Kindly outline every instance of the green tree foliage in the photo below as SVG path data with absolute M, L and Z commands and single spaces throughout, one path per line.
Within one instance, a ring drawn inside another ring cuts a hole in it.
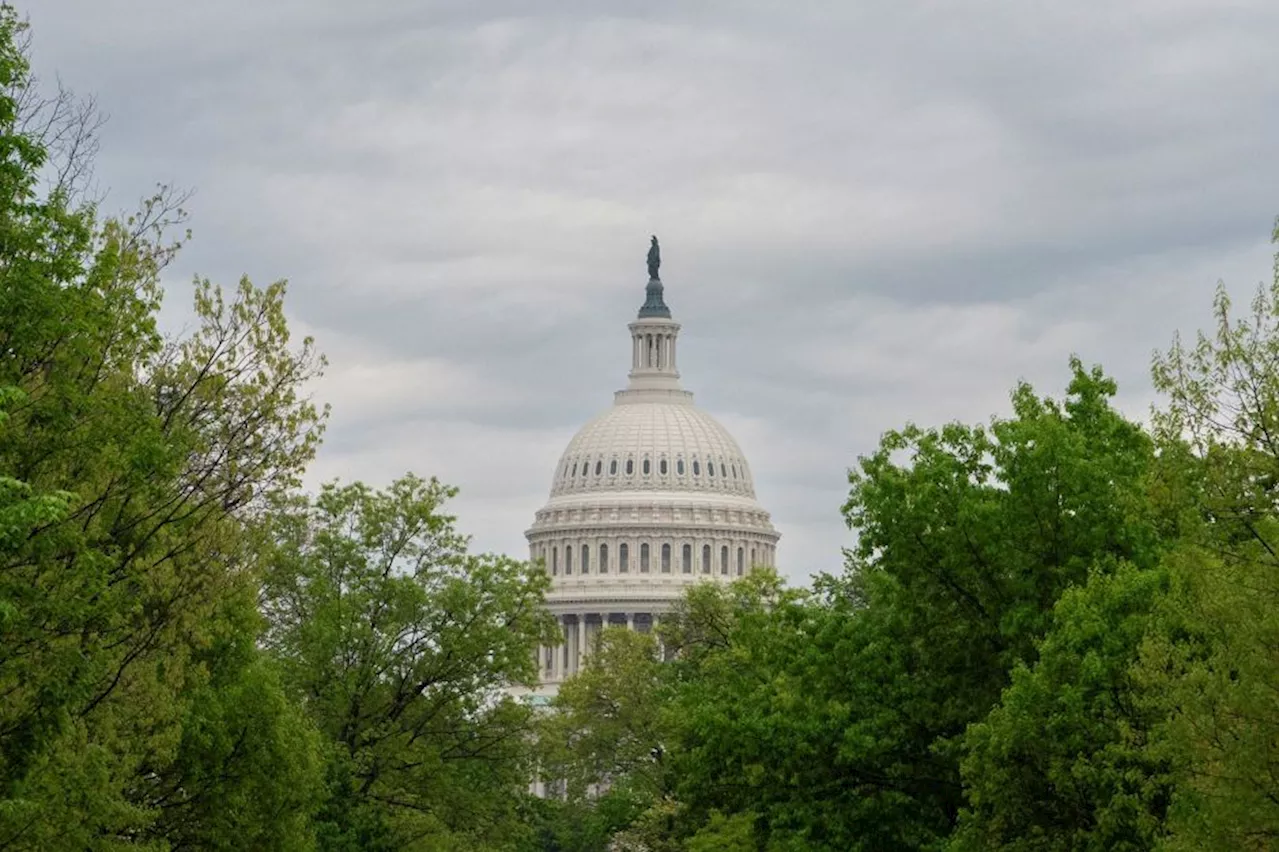
M 264 642 L 279 663 L 286 685 L 330 743 L 327 799 L 317 818 L 322 849 L 501 849 L 516 824 L 516 807 L 534 772 L 528 745 L 532 730 L 530 709 L 503 696 L 502 687 L 535 678 L 534 647 L 548 637 L 552 625 L 540 605 L 548 580 L 541 568 L 501 557 L 471 555 L 441 505 L 454 492 L 439 483 L 406 476 L 379 492 L 362 485 L 326 485 L 314 500 L 299 499 L 274 511 L 270 527 L 273 553 L 262 602 L 271 622 Z
M 321 366 L 308 341 L 291 347 L 282 311 L 283 284 L 259 290 L 245 280 L 229 302 L 207 281 L 197 284 L 196 331 L 168 342 L 156 331 L 160 272 L 178 248 L 163 233 L 182 216 L 163 192 L 128 219 L 99 221 L 92 207 L 74 207 L 61 187 L 42 197 L 36 178 L 47 157 L 39 139 L 23 134 L 14 93 L 30 73 L 16 40 L 23 28 L 11 6 L 0 7 L 0 385 L 5 416 L 0 426 L 0 844 L 6 848 L 103 848 L 192 844 L 219 849 L 264 843 L 289 848 L 279 837 L 310 808 L 314 739 L 253 646 L 258 627 L 252 554 L 245 550 L 243 532 L 270 492 L 296 482 L 317 444 L 323 417 L 300 391 Z
M 1150 730 L 1157 717 L 1136 692 L 1130 666 L 1147 629 L 1152 601 L 1165 591 L 1165 572 L 1101 563 L 1085 585 L 1068 589 L 1054 609 L 1055 626 L 1041 645 L 1034 668 L 1019 664 L 999 706 L 968 731 L 963 769 L 968 805 L 952 848 L 980 850 L 1134 850 L 1151 848 L 1161 832 L 1173 786 L 1167 765 L 1149 750 Z
M 1248 318 L 1233 321 L 1230 301 L 1221 286 L 1214 299 L 1214 333 L 1198 335 L 1196 346 L 1186 350 L 1179 340 L 1152 367 L 1156 387 L 1169 397 L 1168 407 L 1155 415 L 1157 434 L 1171 447 L 1186 442 L 1190 480 L 1199 486 L 1193 508 L 1196 519 L 1177 558 L 1170 561 L 1171 591 L 1161 599 L 1135 671 L 1151 703 L 1163 713 L 1154 748 L 1175 767 L 1178 784 L 1170 821 L 1169 849 L 1227 848 L 1253 850 L 1277 849 L 1277 691 L 1277 613 L 1280 603 L 1277 581 L 1277 478 L 1280 465 L 1277 413 L 1278 374 L 1277 318 L 1280 313 L 1280 258 L 1278 254 L 1270 286 L 1259 286 Z
M 615 796 L 625 791 L 647 804 L 661 790 L 660 756 L 666 736 L 661 715 L 660 670 L 656 642 L 653 635 L 609 627 L 600 634 L 582 672 L 564 682 L 552 704 L 553 711 L 539 728 L 542 774 L 548 781 L 561 783 L 569 799 L 584 799 L 596 790 L 609 789 Z

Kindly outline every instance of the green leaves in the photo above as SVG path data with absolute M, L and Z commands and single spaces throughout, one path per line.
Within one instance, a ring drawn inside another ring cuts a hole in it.
M 533 650 L 551 626 L 540 604 L 549 579 L 534 566 L 505 558 L 469 554 L 450 517 L 440 510 L 454 489 L 407 475 L 380 492 L 359 484 L 325 486 L 314 500 L 293 499 L 272 511 L 269 568 L 261 602 L 270 622 L 263 641 L 282 669 L 289 690 L 331 744 L 329 794 L 320 815 L 327 849 L 366 843 L 399 849 L 430 842 L 483 846 L 510 829 L 513 805 L 534 773 L 525 739 L 531 734 L 531 710 L 504 696 L 503 687 L 535 677 Z

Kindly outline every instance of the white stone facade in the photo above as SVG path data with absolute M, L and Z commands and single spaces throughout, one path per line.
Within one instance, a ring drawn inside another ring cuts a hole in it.
M 570 442 L 555 469 L 550 498 L 526 533 L 532 559 L 542 561 L 553 582 L 546 604 L 565 632 L 563 644 L 539 650 L 541 682 L 535 694 L 553 695 L 561 681 L 578 670 L 603 625 L 612 624 L 648 632 L 690 584 L 705 581 L 726 582 L 744 575 L 754 566 L 773 566 L 779 535 L 755 497 L 749 465 L 732 436 L 709 415 L 695 407 L 691 393 L 681 388 L 676 363 L 678 326 L 662 301 L 662 282 L 653 279 L 648 288 L 650 299 L 631 328 L 632 360 L 628 389 L 616 392 L 613 405 L 585 425 Z

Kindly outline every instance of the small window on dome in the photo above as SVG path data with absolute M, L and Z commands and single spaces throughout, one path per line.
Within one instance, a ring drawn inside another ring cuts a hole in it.
M 585 478 L 588 474 L 589 468 L 589 463 L 584 460 L 581 467 L 581 476 Z
M 727 477 L 726 467 L 723 462 L 720 465 L 721 477 Z
M 708 476 L 713 477 L 715 476 L 715 463 L 710 461 L 707 465 L 707 472 Z
M 666 459 L 662 459 L 659 463 L 659 470 L 660 474 L 665 475 L 668 471 L 668 463 Z
M 685 465 L 683 459 L 679 459 L 676 464 L 677 464 L 676 471 L 677 469 L 677 474 L 683 476 L 685 472 Z
M 611 476 L 615 475 L 617 474 L 618 464 L 616 459 L 611 460 L 609 472 Z
M 573 465 L 572 469 L 571 476 L 576 476 L 577 472 L 577 464 L 576 461 Z
M 650 464 L 650 460 L 646 458 L 642 463 L 642 471 L 643 475 L 649 475 L 651 469 Z
M 595 475 L 597 476 L 601 475 L 602 471 L 602 461 L 597 460 L 595 467 Z
M 634 471 L 634 464 L 632 459 L 628 459 L 626 462 L 625 471 L 627 475 L 632 475 Z
M 732 477 L 736 480 L 738 477 L 738 473 L 737 468 L 735 463 L 731 467 L 731 471 Z
M 694 460 L 692 463 L 692 472 L 694 476 L 698 476 L 700 473 L 700 466 L 698 461 Z

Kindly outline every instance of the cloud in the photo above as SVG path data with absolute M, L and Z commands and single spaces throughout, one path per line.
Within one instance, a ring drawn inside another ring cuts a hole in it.
M 32 9 L 37 68 L 97 97 L 110 116 L 97 175 L 121 207 L 162 179 L 194 187 L 194 241 L 171 270 L 176 283 L 198 271 L 219 280 L 290 278 L 289 312 L 331 357 L 332 369 L 316 393 L 334 404 L 334 417 L 311 481 L 340 476 L 382 483 L 410 468 L 461 486 L 456 511 L 478 547 L 517 553 L 565 442 L 626 382 L 628 322 L 642 300 L 648 234 L 662 237 L 668 300 L 683 325 L 680 358 L 687 388 L 736 435 L 751 460 L 759 497 L 784 534 L 780 557 L 793 578 L 839 567 L 846 468 L 903 422 L 980 421 L 1001 410 L 1018 379 L 1060 394 L 1070 352 L 1101 363 L 1121 381 L 1121 405 L 1140 418 L 1152 401 L 1146 371 L 1151 350 L 1206 322 L 1212 285 L 1221 276 L 1239 293 L 1269 274 L 1277 169 L 1276 9 L 1257 4 L 1182 0 L 1061 4 L 828 4 L 624 2 L 309 2 L 176 4 L 152 0 L 66 0 Z

